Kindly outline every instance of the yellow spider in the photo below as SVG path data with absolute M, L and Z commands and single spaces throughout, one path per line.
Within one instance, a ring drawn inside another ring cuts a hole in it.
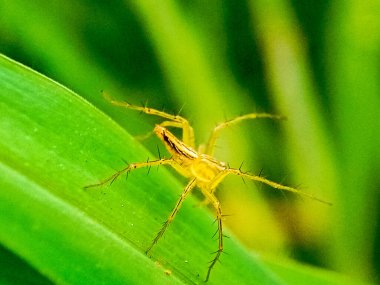
M 205 282 L 209 279 L 211 271 L 218 260 L 223 250 L 223 244 L 222 211 L 220 203 L 214 193 L 217 187 L 223 180 L 226 176 L 231 174 L 239 176 L 266 184 L 274 188 L 292 192 L 314 199 L 327 204 L 331 204 L 297 189 L 274 182 L 260 176 L 245 173 L 238 169 L 230 168 L 226 163 L 219 161 L 213 157 L 214 148 L 216 140 L 221 130 L 244 120 L 260 118 L 281 119 L 285 117 L 263 113 L 253 113 L 244 115 L 218 124 L 213 130 L 206 144 L 201 146 L 196 150 L 194 144 L 194 134 L 193 129 L 185 118 L 178 115 L 173 115 L 154 109 L 146 107 L 135 106 L 125 102 L 116 101 L 111 98 L 105 93 L 103 93 L 106 99 L 113 105 L 123 107 L 140 111 L 144 113 L 161 117 L 167 119 L 154 127 L 154 132 L 165 145 L 171 156 L 170 158 L 161 158 L 156 160 L 131 164 L 98 183 L 86 186 L 85 188 L 95 187 L 103 185 L 108 182 L 113 182 L 116 178 L 122 174 L 138 168 L 162 165 L 170 165 L 179 173 L 190 180 L 189 181 L 168 218 L 146 251 L 148 253 L 163 235 L 167 228 L 174 218 L 188 194 L 196 187 L 200 190 L 205 197 L 206 204 L 211 203 L 216 211 L 216 219 L 218 226 L 218 238 L 219 242 L 218 249 L 215 256 L 209 266 Z M 182 140 L 178 139 L 172 133 L 168 131 L 167 127 L 174 127 L 182 129 Z

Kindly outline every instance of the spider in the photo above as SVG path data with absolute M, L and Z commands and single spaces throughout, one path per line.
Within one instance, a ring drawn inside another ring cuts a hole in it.
M 155 160 L 143 162 L 133 163 L 118 171 L 111 176 L 103 180 L 98 183 L 85 186 L 87 188 L 101 186 L 109 182 L 111 183 L 118 178 L 121 174 L 126 173 L 139 168 L 163 165 L 169 165 L 175 169 L 181 175 L 189 179 L 189 181 L 169 216 L 145 253 L 148 254 L 163 235 L 168 227 L 174 219 L 183 202 L 192 190 L 197 187 L 205 197 L 204 204 L 211 204 L 216 212 L 216 220 L 218 228 L 218 247 L 214 257 L 209 264 L 205 282 L 207 282 L 214 266 L 219 259 L 223 249 L 223 238 L 222 209 L 219 201 L 214 193 L 217 187 L 227 175 L 234 175 L 263 183 L 277 189 L 283 190 L 299 194 L 327 204 L 330 204 L 298 189 L 280 184 L 269 180 L 261 176 L 243 172 L 239 169 L 231 168 L 224 162 L 217 160 L 213 156 L 216 141 L 221 131 L 227 127 L 234 125 L 242 121 L 250 119 L 266 118 L 279 120 L 286 117 L 264 113 L 252 113 L 236 117 L 237 118 L 220 123 L 214 127 L 206 144 L 199 146 L 198 150 L 195 149 L 193 128 L 189 124 L 188 120 L 178 115 L 173 115 L 151 108 L 132 105 L 126 102 L 114 101 L 107 93 L 103 93 L 104 98 L 113 105 L 139 111 L 151 115 L 157 116 L 165 119 L 162 123 L 156 124 L 153 131 L 164 144 L 171 157 Z M 173 135 L 166 127 L 182 128 L 182 140 Z

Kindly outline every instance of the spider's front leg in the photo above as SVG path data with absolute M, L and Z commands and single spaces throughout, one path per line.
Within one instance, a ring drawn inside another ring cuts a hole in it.
M 110 182 L 111 185 L 121 174 L 130 172 L 131 171 L 139 168 L 146 167 L 157 166 L 167 164 L 171 165 L 176 162 L 172 159 L 167 159 L 163 158 L 163 159 L 156 160 L 138 163 L 134 163 L 130 164 L 126 167 L 118 171 L 109 177 L 105 179 L 104 179 L 98 183 L 85 186 L 85 189 L 94 187 L 98 187 Z
M 240 122 L 245 120 L 252 119 L 266 118 L 278 120 L 285 119 L 285 117 L 284 116 L 268 114 L 269 113 L 251 113 L 245 115 L 239 116 L 235 118 L 218 124 L 213 130 L 206 145 L 205 144 L 205 149 L 204 153 L 209 155 L 212 156 L 214 151 L 216 140 L 217 139 L 219 135 L 221 130 L 225 129 L 225 128 L 236 124 Z
M 188 121 L 184 118 L 178 115 L 174 115 L 161 111 L 151 108 L 144 106 L 143 107 L 130 104 L 126 102 L 117 101 L 112 98 L 105 91 L 103 94 L 104 98 L 112 104 L 116 106 L 137 110 L 144 113 L 151 115 L 158 116 L 167 120 L 159 124 L 163 127 L 169 127 L 182 128 L 182 132 L 183 134 L 182 141 L 187 145 L 194 148 L 194 132 Z M 142 137 L 142 139 L 149 136 L 151 133 Z
M 164 223 L 162 227 L 150 245 L 145 252 L 147 255 L 149 252 L 158 241 L 163 235 L 167 228 L 173 220 L 175 216 L 179 210 L 183 202 L 187 196 L 196 185 L 196 178 L 193 178 L 187 185 L 182 193 L 175 206 L 168 218 Z

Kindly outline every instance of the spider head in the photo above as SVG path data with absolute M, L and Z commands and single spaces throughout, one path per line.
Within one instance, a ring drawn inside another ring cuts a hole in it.
M 164 138 L 165 134 L 167 131 L 167 129 L 159 125 L 155 125 L 154 132 L 158 137 L 159 138 L 162 140 Z
M 179 142 L 179 141 L 169 130 L 164 127 L 160 125 L 156 125 L 154 129 L 154 132 L 157 136 L 167 147 L 172 148 L 174 144 L 178 144 Z

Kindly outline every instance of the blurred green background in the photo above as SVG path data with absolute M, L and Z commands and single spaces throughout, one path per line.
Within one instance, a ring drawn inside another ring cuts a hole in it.
M 227 179 L 217 192 L 227 216 L 226 224 L 245 246 L 273 260 L 287 257 L 369 281 L 378 281 L 380 273 L 380 233 L 379 222 L 380 121 L 377 116 L 380 109 L 379 59 L 380 49 L 380 1 L 294 1 L 276 0 L 228 1 L 56 1 L 0 0 L 0 52 L 40 72 L 73 90 L 106 112 L 135 136 L 144 134 L 159 120 L 146 117 L 146 124 L 136 125 L 126 115 L 103 100 L 100 91 L 105 90 L 116 98 L 138 104 L 148 101 L 148 106 L 176 113 L 182 108 L 181 114 L 190 120 L 195 129 L 197 143 L 203 143 L 215 123 L 246 113 L 255 112 L 279 113 L 288 117 L 287 121 L 276 122 L 260 120 L 248 122 L 225 130 L 218 142 L 216 157 L 237 168 L 244 161 L 243 169 L 255 173 L 262 173 L 269 179 L 289 185 L 298 186 L 305 191 L 334 204 L 330 207 L 312 200 L 300 198 L 249 182 L 245 184 L 239 179 Z M 155 153 L 158 140 L 150 139 L 143 143 Z M 4 256 L 12 255 L 4 249 Z

